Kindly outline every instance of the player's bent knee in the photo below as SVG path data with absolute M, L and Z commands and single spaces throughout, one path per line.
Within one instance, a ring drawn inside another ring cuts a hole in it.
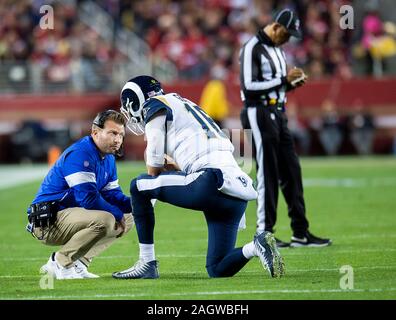
M 207 271 L 208 274 L 210 278 L 214 278 L 225 277 L 214 270 L 216 269 L 216 265 L 212 266 L 207 267 L 209 266 L 206 267 Z
M 102 221 L 104 225 L 107 230 L 112 230 L 114 227 L 116 220 L 115 222 L 115 218 L 112 214 L 108 213 Z
M 130 190 L 131 196 L 137 195 L 140 194 L 140 191 L 138 190 L 137 183 L 140 180 L 146 178 L 153 178 L 150 175 L 146 174 L 141 174 L 136 178 L 132 179 L 130 185 Z
M 137 178 L 135 178 L 131 181 L 130 186 L 130 192 L 131 196 L 135 195 L 139 193 L 139 191 L 137 187 Z
M 96 214 L 94 219 L 93 219 L 90 227 L 100 234 L 105 235 L 113 230 L 115 225 L 115 219 L 113 215 L 111 213 L 103 211 L 101 211 Z
M 217 278 L 232 277 L 236 273 L 235 270 L 231 270 L 228 268 L 221 267 L 219 263 L 216 263 L 210 266 L 206 266 L 206 267 L 209 277 L 213 278 Z

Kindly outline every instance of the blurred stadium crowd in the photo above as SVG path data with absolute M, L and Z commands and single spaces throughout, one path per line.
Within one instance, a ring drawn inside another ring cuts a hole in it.
M 369 154 L 374 152 L 374 135 L 380 127 L 376 125 L 379 116 L 386 125 L 386 148 L 380 151 L 396 153 L 396 116 L 388 117 L 395 112 L 390 108 L 372 114 L 373 109 L 358 97 L 350 106 L 336 105 L 337 90 L 331 89 L 338 80 L 356 81 L 357 77 L 388 78 L 396 73 L 396 13 L 393 0 L 173 0 L 0 0 L 0 94 L 34 93 L 35 99 L 43 93 L 93 93 L 97 96 L 106 92 L 117 97 L 121 85 L 127 78 L 144 73 L 153 75 L 165 84 L 197 84 L 197 88 L 206 84 L 199 102 L 216 121 L 230 128 L 238 127 L 240 102 L 236 89 L 231 100 L 226 87 L 238 88 L 239 84 L 239 49 L 258 29 L 271 21 L 278 10 L 287 7 L 297 12 L 300 18 L 303 35 L 303 40 L 292 39 L 283 47 L 289 65 L 302 67 L 309 76 L 310 81 L 323 80 L 329 87 L 329 95 L 315 106 L 318 110 L 317 114 L 302 115 L 306 102 L 290 99 L 288 103 L 289 125 L 301 154 L 327 154 L 331 155 L 349 153 Z M 66 146 L 70 141 L 70 114 L 63 130 L 45 132 L 38 122 L 39 112 L 32 119 L 21 111 L 12 115 L 7 109 L 9 103 L 5 100 L 2 112 L 10 117 L 0 120 L 0 146 L 13 146 L 12 156 L 0 155 L 0 161 L 21 161 L 29 147 L 33 145 L 32 160 L 42 159 L 51 145 Z M 353 30 L 339 28 L 341 5 L 352 5 L 354 12 Z M 53 29 L 42 29 L 40 22 L 46 12 L 39 12 L 44 4 L 53 7 Z M 38 144 L 31 143 L 33 137 L 37 138 Z M 231 118 L 232 124 L 224 124 Z M 75 120 L 71 122 L 76 126 L 79 122 Z M 392 138 L 394 147 L 389 147 Z M 81 117 L 76 111 L 75 118 Z
M 353 3 L 347 0 L 321 0 L 317 1 L 301 0 L 182 0 L 178 1 L 164 0 L 100 0 L 94 2 L 102 9 L 109 14 L 114 23 L 112 32 L 116 34 L 120 29 L 132 31 L 146 42 L 150 49 L 150 58 L 171 61 L 177 69 L 175 79 L 198 80 L 213 75 L 237 81 L 239 72 L 238 61 L 239 48 L 258 28 L 270 22 L 275 12 L 281 8 L 288 7 L 298 11 L 304 33 L 303 42 L 291 41 L 285 48 L 289 64 L 305 68 L 312 79 L 334 76 L 349 79 L 353 74 L 353 59 L 360 59 L 363 64 L 361 74 L 374 74 L 373 54 L 391 56 L 396 54 L 394 38 L 389 37 L 377 45 L 376 53 L 372 50 L 375 40 L 387 33 L 394 32 L 393 24 L 385 24 L 379 14 L 378 1 L 355 1 L 354 7 L 363 7 L 363 17 L 355 22 L 357 31 L 352 34 L 351 30 L 343 30 L 339 27 L 340 5 Z M 86 91 L 100 91 L 110 80 L 113 63 L 127 63 L 127 57 L 120 51 L 115 42 L 104 38 L 100 33 L 81 21 L 79 14 L 79 6 L 88 1 L 70 0 L 57 1 L 29 0 L 0 0 L 0 55 L 1 67 L 14 85 L 28 77 L 32 78 L 26 64 L 30 63 L 41 68 L 43 77 L 51 84 L 60 84 L 74 81 L 87 83 Z M 50 4 L 54 9 L 54 30 L 42 30 L 39 23 L 41 16 L 39 9 L 44 4 Z M 91 79 L 84 82 L 76 76 Z M 385 71 L 380 69 L 380 76 Z
M 109 65 L 105 63 L 119 59 L 119 53 L 112 44 L 106 41 L 96 32 L 87 25 L 81 22 L 78 16 L 78 1 L 55 1 L 25 0 L 17 1 L 1 0 L 0 5 L 0 58 L 4 70 L 8 75 L 9 85 L 17 85 L 25 80 L 33 80 L 29 72 L 30 63 L 34 66 L 39 66 L 43 73 L 43 77 L 48 81 L 46 85 L 57 84 L 64 84 L 71 80 L 76 74 L 76 70 L 81 70 L 80 74 L 91 80 L 86 82 L 89 86 L 87 90 L 99 91 L 106 79 L 99 79 L 103 74 L 98 67 L 105 68 Z M 41 29 L 39 23 L 41 18 L 40 7 L 45 4 L 51 4 L 54 10 L 54 29 Z
M 123 1 L 117 18 L 125 26 L 133 30 L 144 37 L 155 54 L 166 57 L 174 62 L 180 72 L 181 77 L 187 79 L 195 79 L 208 75 L 211 69 L 218 73 L 223 73 L 229 76 L 238 76 L 239 71 L 238 60 L 239 48 L 261 27 L 269 23 L 273 18 L 274 13 L 282 8 L 287 7 L 294 9 L 300 15 L 305 37 L 303 43 L 295 41 L 290 43 L 285 49 L 291 65 L 299 65 L 307 68 L 309 73 L 319 78 L 332 74 L 338 74 L 344 77 L 349 77 L 351 73 L 349 66 L 350 59 L 347 48 L 350 44 L 349 34 L 339 28 L 339 6 L 350 1 L 282 1 L 216 0 L 188 1 L 172 2 L 168 1 L 145 0 L 136 2 Z M 112 1 L 103 1 L 107 3 Z

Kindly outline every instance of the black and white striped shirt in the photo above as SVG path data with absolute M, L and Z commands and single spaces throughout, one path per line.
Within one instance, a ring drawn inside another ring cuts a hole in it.
M 269 37 L 261 29 L 257 34 L 244 44 L 240 52 L 240 64 L 241 70 L 240 74 L 241 90 L 241 98 L 246 106 L 259 103 L 260 104 L 268 102 L 272 99 L 276 99 L 277 103 L 286 103 L 286 91 L 291 89 L 286 80 L 287 72 L 286 58 L 282 49 L 275 46 Z

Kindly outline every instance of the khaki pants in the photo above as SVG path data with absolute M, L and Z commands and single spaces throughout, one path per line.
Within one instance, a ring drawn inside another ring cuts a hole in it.
M 62 210 L 58 212 L 57 219 L 54 225 L 48 230 L 44 230 L 44 236 L 41 242 L 47 245 L 63 245 L 57 253 L 57 260 L 62 266 L 69 267 L 75 261 L 79 259 L 88 266 L 92 259 L 110 246 L 121 232 L 120 228 L 116 229 L 115 219 L 113 215 L 104 211 L 94 210 L 90 210 L 75 207 Z M 126 225 L 125 234 L 132 228 L 134 223 L 132 214 L 124 214 Z M 34 231 L 35 236 L 39 237 L 43 234 L 41 228 L 35 228 Z

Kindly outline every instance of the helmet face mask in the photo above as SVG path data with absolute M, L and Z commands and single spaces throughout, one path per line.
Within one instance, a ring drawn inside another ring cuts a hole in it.
M 128 110 L 128 109 L 123 106 L 120 109 L 121 113 L 123 114 L 127 121 L 125 126 L 133 133 L 136 135 L 143 135 L 145 131 L 144 130 L 144 123 L 142 118 L 141 117 L 137 117 L 131 116 L 131 114 Z
M 121 90 L 121 106 L 120 110 L 127 120 L 126 127 L 136 135 L 140 135 L 144 134 L 144 129 L 145 125 L 144 120 L 143 109 L 145 102 L 153 96 L 160 95 L 164 93 L 159 82 L 155 79 L 149 76 L 138 76 L 128 81 Z
M 136 106 L 137 105 L 133 106 L 133 102 L 128 98 L 127 97 L 125 104 L 122 104 L 120 110 L 123 115 L 127 119 L 126 126 L 130 131 L 136 135 L 140 135 L 144 134 L 144 123 L 142 115 L 142 105 L 138 105 L 136 111 Z

